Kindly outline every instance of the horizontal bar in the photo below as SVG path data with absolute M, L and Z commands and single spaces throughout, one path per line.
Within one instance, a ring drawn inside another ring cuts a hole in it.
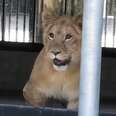
M 14 51 L 20 51 L 33 52 L 38 52 L 38 54 L 43 47 L 43 45 L 39 43 L 23 43 L 19 42 L 21 43 L 15 42 L 0 42 L 0 50 Z

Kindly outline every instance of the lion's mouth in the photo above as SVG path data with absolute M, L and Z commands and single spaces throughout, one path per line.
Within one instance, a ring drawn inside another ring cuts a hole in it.
M 53 58 L 53 63 L 57 66 L 64 66 L 69 64 L 70 63 L 70 59 L 60 60 L 56 58 L 54 60 Z

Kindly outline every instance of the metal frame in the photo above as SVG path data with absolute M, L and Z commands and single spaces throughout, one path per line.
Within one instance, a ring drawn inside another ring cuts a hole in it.
M 101 38 L 102 34 L 103 12 L 104 0 L 92 0 L 90 3 L 90 0 L 84 0 L 84 11 L 83 22 L 82 47 L 81 67 L 81 77 L 80 88 L 80 92 L 79 111 L 79 116 L 98 116 L 99 114 L 99 100 L 100 82 L 101 64 Z

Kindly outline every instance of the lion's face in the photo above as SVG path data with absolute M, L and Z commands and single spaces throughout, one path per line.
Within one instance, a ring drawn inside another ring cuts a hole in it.
M 46 27 L 45 26 L 43 38 L 44 38 L 44 47 L 46 55 L 46 56 L 52 65 L 55 70 L 60 71 L 62 70 L 63 71 L 67 69 L 68 67 L 78 65 L 80 61 L 80 56 L 81 38 L 81 28 L 80 19 L 76 18 L 76 20 L 71 19 L 73 18 L 67 17 L 60 17 L 53 20 L 53 23 L 51 19 L 51 24 L 50 21 Z

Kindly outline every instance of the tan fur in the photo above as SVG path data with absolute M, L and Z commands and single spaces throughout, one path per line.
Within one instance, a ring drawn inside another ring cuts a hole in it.
M 23 90 L 23 92 L 25 99 L 33 105 L 36 106 L 44 106 L 46 102 L 47 99 L 52 97 L 56 99 L 62 100 L 66 100 L 68 102 L 67 107 L 67 108 L 71 110 L 75 110 L 78 106 L 79 89 L 80 71 L 80 58 L 81 38 L 81 17 L 73 18 L 65 16 L 64 17 L 60 16 L 62 17 L 54 17 L 50 18 L 50 17 L 44 20 L 43 28 L 44 30 L 43 38 L 44 42 L 44 47 L 38 56 L 35 62 L 29 81 L 26 84 Z M 57 66 L 58 70 L 54 68 L 53 64 L 53 60 L 50 58 L 52 54 L 52 51 L 57 51 L 55 50 L 59 50 L 62 52 L 57 55 L 58 58 L 62 60 L 70 58 L 70 62 L 67 66 L 67 68 L 62 70 L 62 68 L 58 67 Z M 69 40 L 65 40 L 66 34 L 71 34 L 72 36 L 73 37 Z M 54 33 L 54 37 L 53 40 L 49 40 L 49 33 Z

